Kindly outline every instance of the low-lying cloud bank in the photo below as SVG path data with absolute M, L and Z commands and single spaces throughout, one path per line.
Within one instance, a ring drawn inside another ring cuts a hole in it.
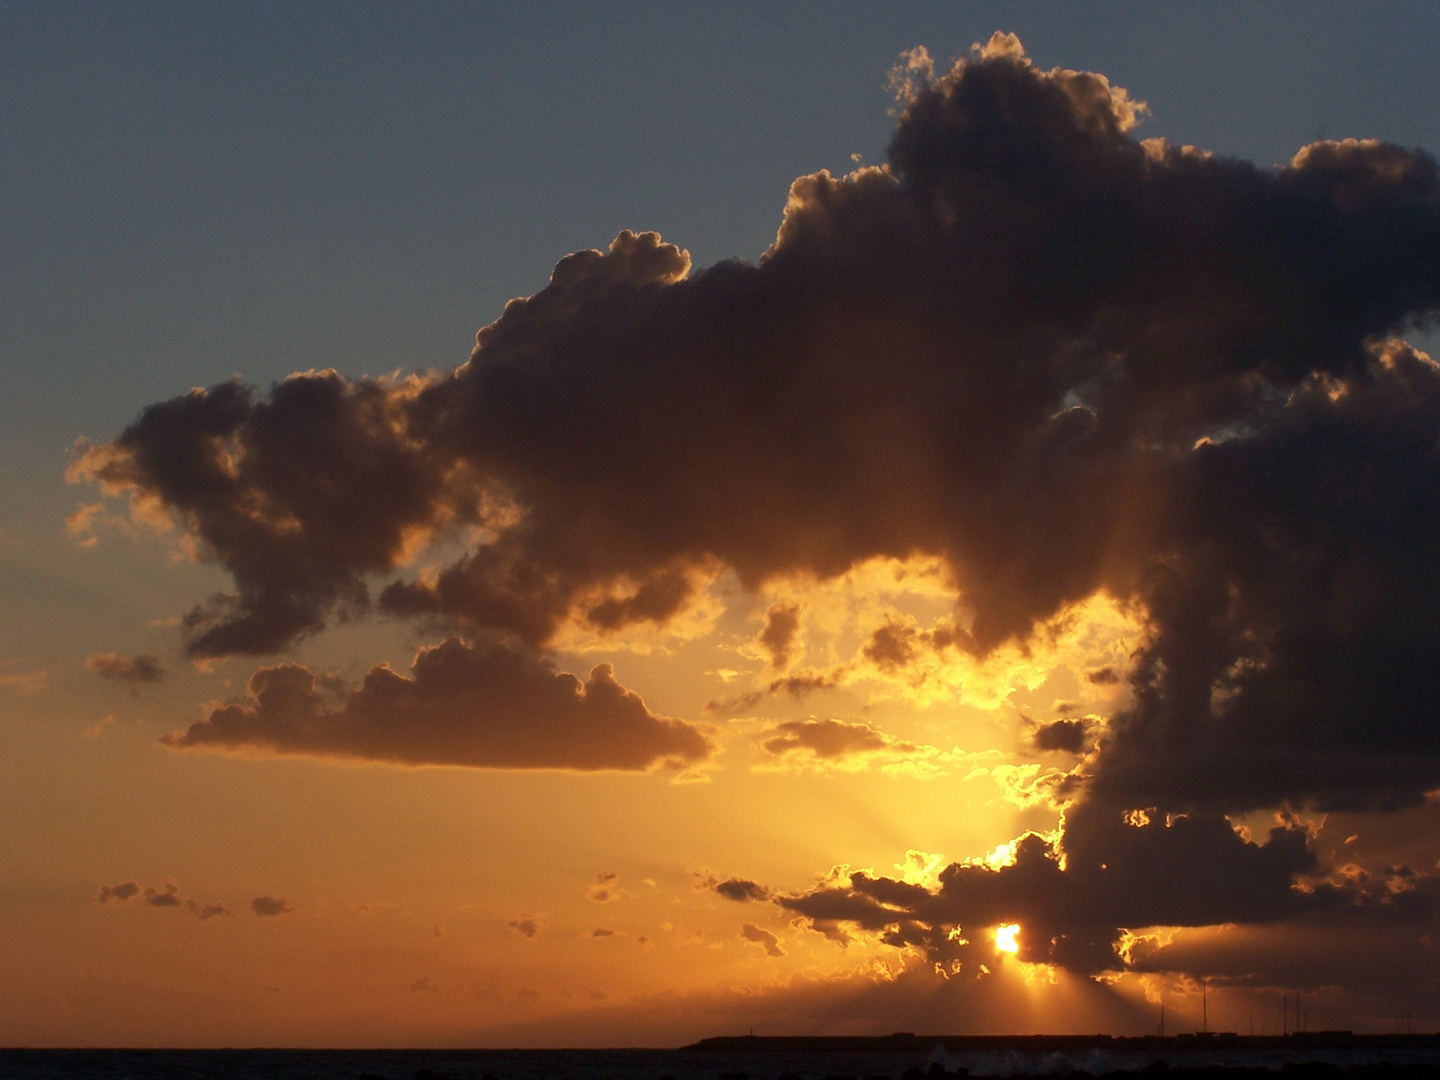
M 1087 974 L 1124 970 L 1127 963 L 1117 948 L 1126 928 L 1280 922 L 1325 902 L 1340 904 L 1345 898 L 1293 889 L 1295 875 L 1317 869 L 1304 827 L 1275 827 L 1262 845 L 1240 837 L 1223 817 L 1200 816 L 1130 822 L 1102 818 L 1090 804 L 1067 815 L 1063 848 L 1033 833 L 1018 839 L 1011 865 L 952 864 L 940 872 L 937 888 L 858 871 L 799 895 L 775 895 L 774 902 L 822 931 L 869 931 L 894 947 L 912 947 L 952 974 L 973 973 L 996 953 L 983 931 L 1002 924 L 1020 923 L 1018 958 Z
M 224 749 L 343 758 L 411 765 L 454 765 L 489 768 L 642 770 L 658 765 L 681 767 L 707 757 L 712 748 L 708 739 L 694 726 L 649 712 L 639 695 L 618 684 L 608 663 L 595 666 L 584 683 L 571 674 L 558 673 L 528 652 L 498 645 L 472 646 L 453 639 L 418 652 L 409 679 L 380 664 L 370 670 L 359 688 L 338 690 L 321 681 L 312 670 L 292 663 L 259 669 L 248 682 L 249 701 L 221 706 L 183 732 L 171 732 L 160 741 L 173 749 Z

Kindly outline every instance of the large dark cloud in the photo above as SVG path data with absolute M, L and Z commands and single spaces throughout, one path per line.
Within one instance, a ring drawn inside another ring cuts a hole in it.
M 208 718 L 161 740 L 174 749 L 206 748 L 359 759 L 411 765 L 462 765 L 471 767 L 640 770 L 663 764 L 678 767 L 707 757 L 712 746 L 703 734 L 690 724 L 651 713 L 638 695 L 617 683 L 609 664 L 597 665 L 584 683 L 571 674 L 558 673 L 528 653 L 498 645 L 471 646 L 454 639 L 418 653 L 408 679 L 383 664 L 370 669 L 360 687 L 337 692 L 322 685 L 310 669 L 290 663 L 261 669 L 250 678 L 248 700 L 215 709 Z
M 409 542 L 448 522 L 487 520 L 498 535 L 432 581 L 390 586 L 385 603 L 399 611 L 431 610 L 544 640 L 573 605 L 603 628 L 665 618 L 687 597 L 689 568 L 717 557 L 752 583 L 792 569 L 834 574 L 873 554 L 944 554 L 975 611 L 975 642 L 987 647 L 1105 584 L 1128 593 L 1185 476 L 1172 476 L 1199 437 L 1238 429 L 1316 372 L 1363 378 L 1367 338 L 1436 303 L 1440 231 L 1434 163 L 1425 154 L 1358 142 L 1311 147 L 1278 172 L 1132 140 L 1132 109 L 1096 75 L 1039 72 L 1015 54 L 995 51 L 921 91 L 900 120 L 888 168 L 797 180 L 775 245 L 760 264 L 726 263 L 689 277 L 686 254 L 651 235 L 622 234 L 608 252 L 569 255 L 540 294 L 511 303 L 460 370 L 412 385 L 345 379 L 330 371 L 292 377 L 261 400 L 233 383 L 153 406 L 114 442 L 88 450 L 79 473 L 162 499 L 233 574 L 239 590 L 192 613 L 190 649 L 198 655 L 271 650 L 320 625 L 328 609 L 363 603 L 365 576 L 394 569 Z M 587 592 L 610 587 L 625 595 L 587 603 Z
M 1099 75 L 1034 68 L 1011 37 L 997 36 L 987 49 L 917 89 L 900 117 L 885 167 L 796 180 L 774 245 L 757 264 L 728 262 L 691 275 L 688 255 L 651 234 L 622 233 L 606 251 L 569 255 L 537 295 L 510 303 L 459 369 L 401 383 L 302 373 L 258 396 L 234 383 L 152 406 L 114 441 L 84 451 L 75 473 L 170 508 L 236 584 L 189 615 L 186 646 L 195 657 L 271 651 L 363 607 L 377 578 L 382 609 L 544 648 L 572 621 L 605 633 L 673 618 L 705 576 L 727 567 L 749 588 L 792 573 L 828 577 L 875 556 L 938 556 L 964 601 L 938 643 L 893 628 L 870 641 L 868 658 L 893 667 L 926 645 L 985 653 L 1102 590 L 1144 618 L 1147 633 L 1130 675 L 1133 703 L 1094 732 L 1097 748 L 1076 776 L 1060 852 L 1034 852 L 995 878 L 1066 896 L 1083 920 L 1032 907 L 1008 915 L 1057 931 L 1026 947 L 1080 967 L 1104 966 L 1117 926 L 1282 917 L 1310 857 L 1294 828 L 1256 846 L 1233 836 L 1223 814 L 1291 803 L 1350 810 L 1412 806 L 1440 784 L 1440 563 L 1440 370 L 1392 336 L 1440 306 L 1440 188 L 1435 161 L 1422 151 L 1362 141 L 1316 143 L 1276 170 L 1133 137 L 1138 106 Z M 176 742 L 260 741 L 402 760 L 492 760 L 484 724 L 452 722 L 419 668 L 413 681 L 380 670 L 338 708 L 317 706 L 308 672 L 283 666 L 256 675 L 257 703 L 224 709 Z M 942 890 L 947 914 L 867 920 L 902 939 L 964 918 L 999 885 L 958 868 Z M 621 758 L 631 767 L 704 753 L 699 735 L 645 714 L 635 698 L 632 720 L 659 738 Z M 436 574 L 395 578 L 417 544 L 474 525 L 482 539 Z M 773 610 L 762 641 L 778 666 L 795 634 Z M 1188 889 L 1125 878 L 1131 863 L 1175 875 Z M 486 674 L 466 699 L 481 716 L 497 716 Z M 602 670 L 582 698 L 625 697 Z M 436 652 L 467 672 L 492 653 Z M 893 910 L 941 902 L 905 893 Z M 1151 810 L 1150 826 L 1123 824 L 1134 809 Z M 825 900 L 863 905 L 865 887 Z M 522 739 L 503 754 L 531 761 Z

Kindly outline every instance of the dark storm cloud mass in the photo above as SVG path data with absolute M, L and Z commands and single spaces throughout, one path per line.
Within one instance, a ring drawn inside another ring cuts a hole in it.
M 1288 804 L 1350 810 L 1412 806 L 1440 784 L 1440 448 L 1440 370 L 1391 335 L 1432 317 L 1440 300 L 1440 180 L 1427 153 L 1367 141 L 1317 142 L 1276 170 L 1132 137 L 1140 107 L 1099 75 L 1033 67 L 1014 38 L 998 34 L 984 50 L 913 90 L 882 167 L 796 180 L 774 245 L 757 264 L 727 262 L 690 275 L 688 255 L 651 234 L 622 233 L 606 251 L 567 256 L 541 293 L 509 304 L 460 369 L 402 382 L 297 374 L 262 397 L 231 383 L 153 406 L 114 441 L 84 450 L 73 473 L 170 509 L 236 585 L 187 617 L 187 649 L 196 657 L 271 651 L 367 606 L 371 579 L 395 574 L 425 540 L 474 526 L 482 539 L 449 567 L 384 585 L 381 609 L 544 648 L 570 622 L 605 633 L 673 618 L 705 577 L 728 567 L 747 588 L 795 573 L 827 578 L 875 556 L 937 555 L 964 599 L 942 642 L 923 642 L 896 626 L 870 640 L 868 660 L 898 667 L 924 645 L 984 653 L 1102 590 L 1145 618 L 1146 635 L 1129 674 L 1099 668 L 1090 682 L 1132 681 L 1131 704 L 1107 721 L 1074 783 L 1059 852 L 1034 848 L 1003 872 L 952 867 L 937 897 L 882 879 L 794 900 L 821 926 L 848 919 L 941 952 L 947 922 L 1003 916 L 1045 928 L 1025 949 L 1087 970 L 1109 965 L 1117 926 L 1284 918 L 1312 857 L 1295 827 L 1255 846 L 1234 835 L 1223 814 Z M 474 727 L 414 721 L 444 714 L 425 681 L 378 672 L 337 709 L 316 704 L 308 672 L 286 665 L 256 674 L 256 703 L 225 709 L 175 742 L 265 741 L 303 751 L 320 732 L 354 756 L 468 758 Z M 636 753 L 625 768 L 703 752 L 698 734 L 633 713 L 666 747 Z M 773 610 L 761 640 L 777 665 L 793 637 Z M 590 680 L 604 700 L 620 691 L 603 671 Z M 1134 809 L 1150 809 L 1150 825 L 1124 823 Z
M 296 910 L 288 900 L 265 895 L 252 900 L 250 906 L 253 913 L 260 917 L 275 917 L 286 914 L 292 913 Z
M 691 725 L 651 713 L 638 695 L 617 683 L 608 664 L 597 665 L 584 683 L 571 674 L 558 673 L 526 651 L 496 645 L 472 646 L 453 639 L 418 652 L 408 679 L 382 664 L 371 669 L 359 688 L 333 691 L 309 669 L 292 663 L 262 668 L 250 678 L 247 701 L 218 707 L 207 718 L 161 740 L 174 749 L 212 748 L 372 760 L 411 765 L 462 765 L 471 767 L 641 770 L 662 764 L 676 768 L 706 757 L 712 747 L 703 734 Z

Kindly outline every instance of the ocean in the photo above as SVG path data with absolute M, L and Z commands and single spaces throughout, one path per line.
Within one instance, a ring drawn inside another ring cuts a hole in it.
M 1169 1069 L 1268 1068 L 1297 1080 L 1306 1071 L 1293 1068 L 1300 1062 L 1321 1062 L 1362 1076 L 1440 1074 L 1440 1050 L 1415 1048 L 1340 1051 L 1225 1049 L 1166 1052 L 1093 1050 L 1043 1053 L 1018 1051 L 952 1052 L 937 1043 L 928 1050 L 711 1052 L 703 1050 L 287 1050 L 265 1049 L 163 1050 L 124 1049 L 0 1049 L 0 1077 L 4 1080 L 573 1080 L 803 1080 L 900 1080 L 910 1069 L 909 1080 L 959 1074 L 962 1067 L 972 1076 L 1057 1075 L 1079 1071 L 1095 1076 L 1118 1070 L 1154 1076 L 1163 1060 Z M 1390 1063 L 1394 1070 L 1375 1070 L 1376 1063 Z

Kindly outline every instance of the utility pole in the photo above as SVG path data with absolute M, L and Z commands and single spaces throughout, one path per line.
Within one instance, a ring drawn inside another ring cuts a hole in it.
M 1208 1033 L 1208 976 L 1202 980 L 1202 1033 Z
M 1165 1005 L 1164 1005 L 1163 996 L 1160 1003 L 1160 1015 L 1159 1034 L 1162 1039 L 1165 1033 Z

